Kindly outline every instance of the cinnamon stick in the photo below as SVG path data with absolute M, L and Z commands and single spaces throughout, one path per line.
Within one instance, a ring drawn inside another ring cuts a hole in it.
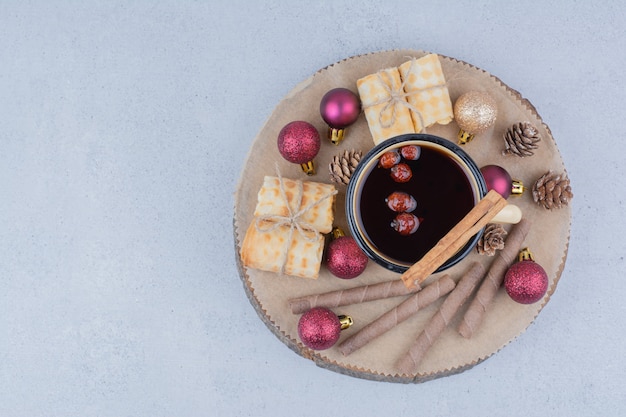
M 385 333 L 398 324 L 404 321 L 436 300 L 452 291 L 455 286 L 455 282 L 447 275 L 440 278 L 436 281 L 427 286 L 421 291 L 413 295 L 397 306 L 388 311 L 342 342 L 338 347 L 341 353 L 346 356 L 364 346 L 371 341 Z
M 461 279 L 454 289 L 446 298 L 439 309 L 430 320 L 408 351 L 397 363 L 397 367 L 401 374 L 411 375 L 415 372 L 419 364 L 429 349 L 445 329 L 461 306 L 469 296 L 485 273 L 484 267 L 479 262 L 474 262 L 468 271 Z
M 477 233 L 503 208 L 507 205 L 506 200 L 498 193 L 494 190 L 490 190 L 487 194 L 476 206 L 435 245 L 430 251 L 426 253 L 422 259 L 410 267 L 406 272 L 402 274 L 401 278 L 407 288 L 411 288 L 416 285 L 422 282 L 440 266 L 463 246 L 473 236 Z
M 471 338 L 482 322 L 483 316 L 503 282 L 506 270 L 514 263 L 530 228 L 530 222 L 523 218 L 518 224 L 514 225 L 506 240 L 504 249 L 498 252 L 497 256 L 492 263 L 484 280 L 468 308 L 458 329 L 459 333 L 466 338 Z
M 411 294 L 418 291 L 422 288 L 418 286 L 411 289 L 407 289 L 402 281 L 395 279 L 392 281 L 383 282 L 376 284 L 366 285 L 344 290 L 339 290 L 318 294 L 314 294 L 289 300 L 289 305 L 293 314 L 300 314 L 314 307 L 320 306 L 330 308 L 360 303 L 375 300 Z

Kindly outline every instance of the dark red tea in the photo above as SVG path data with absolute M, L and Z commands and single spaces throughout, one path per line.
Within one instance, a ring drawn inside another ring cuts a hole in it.
M 360 215 L 365 234 L 375 247 L 386 256 L 402 263 L 413 264 L 422 257 L 473 208 L 475 202 L 472 186 L 466 174 L 456 161 L 443 151 L 425 144 L 421 146 L 421 154 L 417 160 L 407 160 L 403 158 L 402 162 L 408 164 L 412 171 L 412 177 L 408 182 L 402 183 L 394 181 L 390 175 L 390 170 L 375 165 L 364 181 L 360 199 Z M 385 200 L 394 191 L 406 192 L 415 198 L 418 206 L 412 213 L 420 219 L 419 227 L 416 232 L 408 236 L 401 235 L 390 225 L 398 213 L 390 209 Z

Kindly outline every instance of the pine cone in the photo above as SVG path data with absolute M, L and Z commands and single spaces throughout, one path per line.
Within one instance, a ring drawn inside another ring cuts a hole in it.
M 478 242 L 476 247 L 479 254 L 490 256 L 495 256 L 496 250 L 500 250 L 504 249 L 507 233 L 501 224 L 489 223 L 485 228 L 485 230 Z
M 360 161 L 362 155 L 362 151 L 356 151 L 353 149 L 349 151 L 346 150 L 341 154 L 334 156 L 332 161 L 329 165 L 330 178 L 332 182 L 339 183 L 347 185 L 352 174 Z
M 513 154 L 522 157 L 534 155 L 533 151 L 538 148 L 538 143 L 541 139 L 537 128 L 528 122 L 520 122 L 510 127 L 504 134 L 505 148 L 502 155 Z
M 537 204 L 542 205 L 547 209 L 561 208 L 563 205 L 567 205 L 572 197 L 573 199 L 573 194 L 571 189 L 570 182 L 565 173 L 561 174 L 556 174 L 551 170 L 550 170 L 538 179 L 533 186 L 532 191 L 533 199 Z

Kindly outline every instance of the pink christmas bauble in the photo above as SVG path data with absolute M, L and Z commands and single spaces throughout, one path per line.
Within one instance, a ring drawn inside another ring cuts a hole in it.
M 319 133 L 315 127 L 309 123 L 304 121 L 293 121 L 284 126 L 279 133 L 277 141 L 278 149 L 280 153 L 287 161 L 298 164 L 303 164 L 313 160 L 320 150 L 321 143 Z
M 543 267 L 534 261 L 530 260 L 523 260 L 514 264 L 507 270 L 504 280 L 504 284 L 507 294 L 515 301 L 522 304 L 531 304 L 536 302 L 543 298 L 548 288 L 548 277 Z
M 509 197 L 512 191 L 512 179 L 509 173 L 503 168 L 497 165 L 488 165 L 481 168 L 480 170 L 483 175 L 488 191 L 493 190 L 499 193 L 505 199 Z
M 308 347 L 315 350 L 324 350 L 330 348 L 336 343 L 340 336 L 341 328 L 341 323 L 338 316 L 328 309 L 323 307 L 314 307 L 303 314 L 299 320 L 298 325 L 298 335 L 302 342 Z
M 361 103 L 359 97 L 350 90 L 343 88 L 336 88 L 327 92 L 323 97 L 320 104 L 320 113 L 325 122 L 332 128 L 342 129 L 354 123 L 357 119 L 361 111 Z
M 360 275 L 366 268 L 368 261 L 367 257 L 358 246 L 354 238 L 347 236 L 341 236 L 331 241 L 328 246 L 326 256 L 326 264 L 329 271 L 338 278 L 345 279 L 351 279 Z

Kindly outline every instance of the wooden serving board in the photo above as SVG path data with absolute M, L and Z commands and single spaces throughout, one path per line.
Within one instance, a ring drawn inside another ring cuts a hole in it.
M 260 318 L 277 337 L 296 353 L 327 369 L 360 378 L 403 383 L 421 382 L 463 371 L 490 357 L 525 331 L 545 305 L 556 288 L 565 264 L 570 234 L 571 210 L 568 206 L 550 211 L 534 203 L 530 188 L 521 196 L 511 196 L 508 201 L 518 206 L 533 225 L 523 245 L 530 248 L 536 261 L 543 266 L 549 277 L 549 291 L 541 301 L 530 305 L 517 304 L 501 289 L 487 310 L 481 327 L 470 340 L 458 335 L 457 328 L 469 301 L 464 306 L 428 352 L 414 376 L 399 375 L 394 364 L 406 351 L 441 304 L 441 299 L 362 348 L 345 357 L 335 347 L 322 351 L 314 351 L 304 346 L 298 338 L 297 325 L 300 316 L 291 313 L 287 300 L 292 298 L 392 280 L 401 277 L 370 261 L 364 273 L 353 280 L 342 280 L 329 273 L 323 264 L 317 280 L 294 277 L 245 268 L 239 256 L 240 246 L 246 230 L 252 221 L 257 195 L 265 175 L 275 175 L 277 165 L 283 177 L 329 183 L 328 165 L 334 156 L 348 149 L 362 150 L 365 155 L 374 145 L 363 113 L 354 125 L 347 128 L 345 140 L 336 146 L 325 139 L 327 128 L 319 113 L 319 103 L 324 94 L 332 88 L 343 87 L 356 91 L 356 80 L 385 68 L 397 66 L 411 58 L 424 56 L 427 52 L 412 50 L 394 50 L 352 57 L 322 69 L 298 85 L 278 104 L 252 144 L 236 191 L 234 217 L 234 238 L 240 275 L 246 293 Z M 554 138 L 530 102 L 497 78 L 474 66 L 450 57 L 439 56 L 453 104 L 461 94 L 471 90 L 487 91 L 497 100 L 498 116 L 494 126 L 462 147 L 480 167 L 490 164 L 500 165 L 528 188 L 547 171 L 566 172 Z M 308 178 L 297 165 L 287 162 L 280 156 L 276 144 L 278 133 L 283 126 L 294 120 L 303 120 L 315 125 L 323 138 L 321 150 L 315 160 L 318 174 Z M 501 154 L 504 147 L 503 134 L 511 125 L 523 121 L 531 122 L 540 132 L 542 139 L 534 155 L 525 158 Z M 402 302 L 407 296 L 402 296 L 332 309 L 337 315 L 346 314 L 353 318 L 355 325 L 343 331 L 339 342 Z M 473 252 L 470 256 L 446 272 L 457 282 L 473 261 L 482 262 L 487 270 L 494 258 Z M 335 209 L 335 225 L 348 232 L 345 214 L 345 186 L 337 184 L 338 192 Z M 454 121 L 444 126 L 436 125 L 428 128 L 427 132 L 456 142 L 458 127 Z M 437 274 L 427 279 L 426 284 L 438 278 Z

